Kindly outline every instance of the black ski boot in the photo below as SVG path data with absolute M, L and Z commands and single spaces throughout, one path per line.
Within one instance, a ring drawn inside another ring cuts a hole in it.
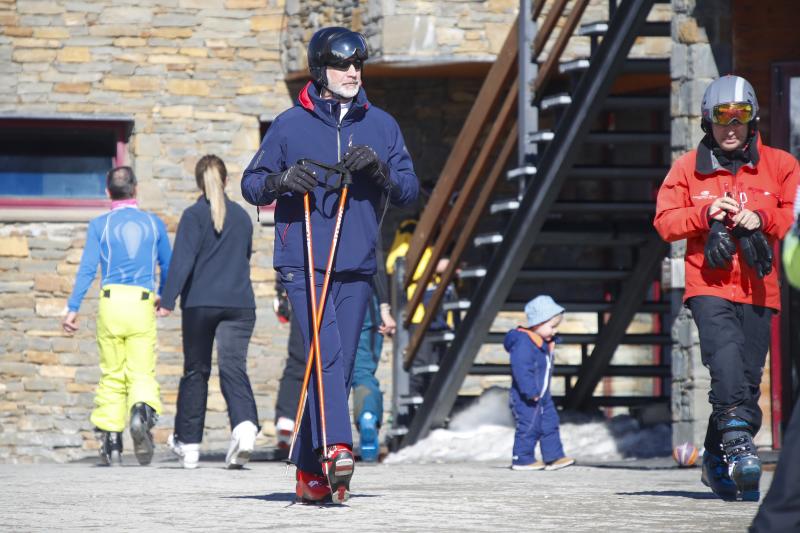
M 328 450 L 327 457 L 323 459 L 323 471 L 326 475 L 329 483 L 332 502 L 340 505 L 349 499 L 349 484 L 353 474 L 355 461 L 350 447 L 343 444 L 329 446 Z
M 154 451 L 154 444 L 153 437 L 150 430 L 155 424 L 158 417 L 154 409 L 145 403 L 139 402 L 132 406 L 130 416 L 130 425 L 129 427 L 134 446 L 134 453 L 140 465 L 148 465 L 151 463 Z
M 713 454 L 706 450 L 703 455 L 701 480 L 707 487 L 711 488 L 712 492 L 722 499 L 728 501 L 735 501 L 737 496 L 737 488 L 735 484 L 728 474 L 728 466 L 721 456 Z
M 758 502 L 760 495 L 759 485 L 762 469 L 760 460 L 750 434 L 744 431 L 730 431 L 724 434 L 722 446 L 728 466 L 729 475 L 735 484 L 742 500 Z
M 100 443 L 99 453 L 102 465 L 107 466 L 117 466 L 121 465 L 121 456 L 123 448 L 121 432 L 110 432 L 97 429 L 97 437 Z

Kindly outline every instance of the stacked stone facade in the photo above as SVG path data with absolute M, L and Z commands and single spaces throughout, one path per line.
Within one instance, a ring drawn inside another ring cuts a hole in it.
M 5 116 L 35 116 L 55 119 L 115 115 L 134 122 L 125 158 L 138 175 L 140 205 L 159 214 L 173 234 L 182 211 L 198 196 L 192 168 L 201 155 L 214 152 L 226 161 L 230 175 L 228 194 L 238 201 L 240 173 L 259 144 L 260 120 L 268 120 L 291 104 L 281 68 L 278 37 L 285 9 L 280 0 L 195 0 L 75 3 L 21 0 L 0 2 L 0 115 Z M 80 310 L 81 332 L 70 338 L 60 330 L 61 313 L 71 289 L 85 239 L 86 222 L 54 223 L 49 212 L 41 210 L 30 215 L 42 221 L 0 223 L 0 441 L 0 461 L 70 460 L 93 454 L 96 446 L 88 416 L 93 406 L 93 392 L 99 377 L 94 331 L 97 283 L 90 290 Z M 272 422 L 277 381 L 283 366 L 288 330 L 279 324 L 271 310 L 274 274 L 271 265 L 272 229 L 256 224 L 252 277 L 257 298 L 258 319 L 248 362 L 261 419 L 268 425 Z M 166 409 L 156 432 L 157 442 L 163 443 L 172 427 L 178 382 L 183 370 L 179 312 L 167 319 L 159 319 L 159 358 L 157 371 Z M 204 446 L 216 449 L 226 445 L 228 434 L 226 410 L 215 374 L 212 378 Z

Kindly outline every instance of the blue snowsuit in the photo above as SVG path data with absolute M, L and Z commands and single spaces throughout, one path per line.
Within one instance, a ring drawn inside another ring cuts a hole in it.
M 547 343 L 538 335 L 525 328 L 520 327 L 508 332 L 504 340 L 504 347 L 509 352 L 512 375 L 512 386 L 510 390 L 510 405 L 516 424 L 512 463 L 516 465 L 527 465 L 535 462 L 535 447 L 539 441 L 543 462 L 550 463 L 565 456 L 559 433 L 559 417 L 551 396 L 550 385 L 553 367 L 554 342 Z
M 302 158 L 308 158 L 332 165 L 339 162 L 351 145 L 369 145 L 389 167 L 391 184 L 388 197 L 391 203 L 402 207 L 416 201 L 419 186 L 403 137 L 395 120 L 385 111 L 370 105 L 363 90 L 359 91 L 347 113 L 340 122 L 340 105 L 336 100 L 322 100 L 315 85 L 309 82 L 301 92 L 296 105 L 278 116 L 268 130 L 258 151 L 244 173 L 241 186 L 244 199 L 255 205 L 265 205 L 277 200 L 275 215 L 274 265 L 286 290 L 303 332 L 306 355 L 312 342 L 311 320 L 307 283 L 302 195 L 287 193 L 276 197 L 265 188 L 266 176 L 285 170 Z M 355 354 L 368 300 L 371 294 L 371 277 L 376 271 L 375 247 L 378 231 L 378 213 L 383 191 L 370 180 L 355 176 L 348 195 L 337 254 L 320 332 L 326 417 L 327 443 L 353 445 L 348 404 Z M 340 192 L 325 189 L 321 184 L 310 192 L 312 237 L 317 297 L 319 301 L 335 220 Z M 302 471 L 322 473 L 316 452 L 322 447 L 316 380 L 312 378 L 308 391 L 308 407 L 301 423 L 295 455 L 291 459 Z M 325 174 L 317 169 L 318 178 Z

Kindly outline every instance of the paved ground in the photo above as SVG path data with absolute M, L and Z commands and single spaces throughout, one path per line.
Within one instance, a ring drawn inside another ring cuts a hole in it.
M 714 498 L 699 482 L 699 469 L 676 469 L 663 462 L 636 461 L 600 466 L 577 466 L 554 472 L 511 472 L 505 465 L 481 463 L 357 466 L 352 498 L 345 507 L 322 507 L 293 504 L 294 474 L 279 462 L 252 462 L 245 471 L 225 471 L 221 462 L 202 462 L 197 470 L 185 471 L 175 462 L 162 460 L 149 467 L 137 467 L 133 456 L 125 456 L 126 465 L 118 468 L 97 467 L 90 463 L 59 465 L 0 465 L 0 531 L 206 531 L 280 530 L 291 531 L 556 531 L 578 532 L 643 531 L 745 531 L 758 507 L 753 503 L 726 503 Z M 772 473 L 765 473 L 764 486 L 770 482 Z

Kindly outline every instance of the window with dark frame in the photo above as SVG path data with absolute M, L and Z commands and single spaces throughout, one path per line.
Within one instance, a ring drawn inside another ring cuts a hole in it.
M 105 192 L 105 174 L 116 165 L 126 164 L 127 142 L 132 126 L 131 121 L 0 117 L 0 207 L 35 208 L 59 208 L 103 207 L 108 204 Z

